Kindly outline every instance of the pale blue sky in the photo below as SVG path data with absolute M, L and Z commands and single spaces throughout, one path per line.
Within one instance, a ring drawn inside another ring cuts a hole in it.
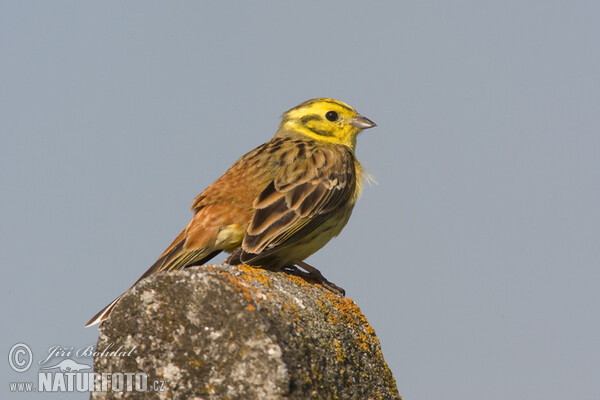
M 2 353 L 19 341 L 32 346 L 35 367 L 20 375 L 1 362 L 4 399 L 9 381 L 37 380 L 37 361 L 54 345 L 79 348 L 96 342 L 98 330 L 82 328 L 85 321 L 137 279 L 189 221 L 191 200 L 241 155 L 273 136 L 282 112 L 306 99 L 323 96 L 344 100 L 379 125 L 359 136 L 357 155 L 379 183 L 366 189 L 344 233 L 309 260 L 359 304 L 380 337 L 384 354 L 405 399 L 600 399 L 600 350 L 600 156 L 600 5 L 597 1 L 313 2 L 62 2 L 1 1 L 0 6 L 0 184 L 2 295 Z M 46 397 L 36 393 L 14 396 L 22 399 Z

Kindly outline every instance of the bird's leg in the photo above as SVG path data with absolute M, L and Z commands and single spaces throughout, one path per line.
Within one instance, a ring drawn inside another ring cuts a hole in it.
M 286 272 L 298 276 L 302 277 L 303 279 L 310 280 L 314 281 L 320 284 L 324 287 L 333 292 L 343 297 L 345 296 L 345 290 L 342 288 L 327 280 L 320 272 L 317 268 L 313 267 L 306 263 L 297 259 L 294 263 L 302 268 L 308 272 L 302 272 L 296 267 L 292 265 L 285 268 Z

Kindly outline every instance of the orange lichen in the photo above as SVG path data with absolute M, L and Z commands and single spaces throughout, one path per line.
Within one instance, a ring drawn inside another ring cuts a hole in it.
M 254 309 L 263 304 L 262 298 L 266 295 L 263 291 L 249 284 L 249 280 L 253 279 L 246 274 L 247 271 L 243 271 L 244 273 L 240 275 L 225 274 L 221 274 L 227 284 L 235 291 L 241 294 L 248 304 L 247 309 L 251 310 L 252 306 Z M 261 293 L 264 296 L 260 296 Z
M 358 334 L 359 338 L 356 341 L 357 346 L 364 352 L 369 352 L 370 350 L 370 345 L 371 343 L 368 338 L 367 335 L 362 332 L 359 331 Z
M 214 385 L 210 384 L 206 384 L 200 393 L 213 394 L 216 392 L 216 388 Z
M 339 311 L 339 316 L 342 320 L 342 322 L 352 327 L 355 331 L 359 332 L 359 345 L 361 349 L 368 351 L 374 343 L 379 348 L 379 343 L 374 330 L 369 323 L 364 315 L 354 301 L 348 298 L 343 298 L 333 295 L 325 294 L 324 296 L 329 300 L 331 305 Z M 361 332 L 366 331 L 366 334 Z
M 258 268 L 246 265 L 238 265 L 237 268 L 246 273 L 242 276 L 246 281 L 254 280 L 264 285 L 265 287 L 270 288 L 272 287 L 272 280 L 263 269 Z
M 340 363 L 344 363 L 346 356 L 340 344 L 337 339 L 334 339 L 334 344 L 337 360 Z M 342 372 L 343 374 L 343 369 Z
M 322 319 L 332 325 L 339 325 L 333 329 L 342 329 L 351 334 L 352 341 L 340 343 L 337 339 L 333 339 L 332 344 L 333 350 L 342 375 L 346 374 L 346 367 L 353 369 L 352 364 L 361 371 L 362 367 L 362 359 L 352 351 L 346 354 L 346 346 L 355 344 L 361 353 L 368 353 L 383 360 L 380 344 L 374 330 L 353 299 L 341 297 L 317 284 L 308 281 L 292 274 L 282 273 L 279 275 L 294 285 L 303 288 L 316 288 L 316 296 L 311 296 L 317 309 L 322 313 Z M 290 300 L 286 291 L 263 290 L 274 286 L 274 280 L 271 272 L 245 265 L 236 266 L 240 273 L 225 273 L 221 270 L 214 268 L 208 269 L 218 272 L 223 281 L 236 292 L 241 294 L 246 304 L 245 309 L 249 311 L 260 309 L 262 313 L 286 314 L 292 316 L 297 320 L 306 318 L 299 305 Z M 311 365 L 310 370 L 312 374 L 302 374 L 298 377 L 302 385 L 317 385 L 323 380 L 323 376 L 319 373 L 320 369 L 315 365 Z M 396 384 L 387 364 L 383 361 L 384 374 L 383 378 L 387 387 L 396 389 Z M 295 332 L 302 336 L 302 323 L 293 323 Z M 382 398 L 380 393 L 376 393 L 373 399 Z M 366 370 L 361 373 L 367 381 Z M 340 324 L 346 325 L 349 331 L 344 328 Z M 349 380 L 348 385 L 352 384 Z
M 285 279 L 293 283 L 301 286 L 306 287 L 313 285 L 300 277 L 291 274 L 285 273 L 282 275 L 286 278 Z
M 282 308 L 281 313 L 284 313 L 291 314 L 296 320 L 300 318 L 300 314 L 299 313 L 296 305 L 292 303 L 289 303 L 284 301 L 283 303 L 282 301 Z
M 338 319 L 335 316 L 331 311 L 331 308 L 322 301 L 315 298 L 315 302 L 318 306 L 322 312 L 327 318 L 328 322 L 332 323 L 333 324 L 338 323 Z

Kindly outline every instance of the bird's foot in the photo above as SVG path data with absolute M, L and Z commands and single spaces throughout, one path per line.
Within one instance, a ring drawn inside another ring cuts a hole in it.
M 345 290 L 331 282 L 326 279 L 317 268 L 313 267 L 306 263 L 302 261 L 296 261 L 294 263 L 308 272 L 303 272 L 294 265 L 287 266 L 282 270 L 288 273 L 293 275 L 298 276 L 306 280 L 315 282 L 320 284 L 324 287 L 333 292 L 343 297 L 345 296 Z

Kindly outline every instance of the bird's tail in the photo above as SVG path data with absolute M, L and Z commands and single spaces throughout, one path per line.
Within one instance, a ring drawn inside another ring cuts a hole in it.
M 85 327 L 89 327 L 102 322 L 107 319 L 110 314 L 118 302 L 124 294 L 122 294 L 122 295 L 118 297 L 109 304 L 88 321 L 85 325 Z
M 143 279 L 156 273 L 181 269 L 195 265 L 202 265 L 220 253 L 223 250 L 211 248 L 192 249 L 185 249 L 184 245 L 186 241 L 185 229 L 173 242 L 150 268 L 124 293 L 109 304 L 88 321 L 85 326 L 88 327 L 102 322 L 107 319 L 114 308 L 125 293 Z

